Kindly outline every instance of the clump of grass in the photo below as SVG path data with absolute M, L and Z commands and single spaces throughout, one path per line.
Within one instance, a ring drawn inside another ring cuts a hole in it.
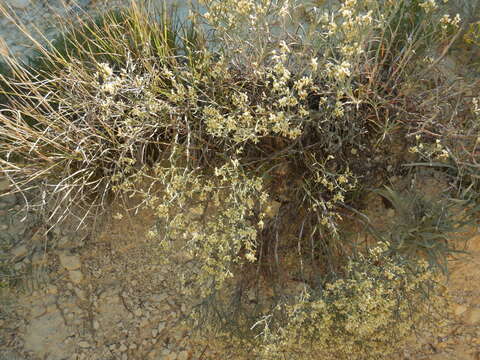
M 456 252 L 462 252 L 461 240 L 451 241 L 455 234 L 462 231 L 466 225 L 472 222 L 470 209 L 459 210 L 460 205 L 466 205 L 446 199 L 428 199 L 420 194 L 409 192 L 402 194 L 388 187 L 376 192 L 390 203 L 396 214 L 385 236 L 392 246 L 391 251 L 395 253 L 400 253 L 411 258 L 423 257 L 428 260 L 431 265 L 439 267 L 447 274 L 448 256 Z
M 134 5 L 129 9 L 110 12 L 104 15 L 101 20 L 79 19 L 50 47 L 39 47 L 39 57 L 29 66 L 12 63 L 15 81 L 8 82 L 11 89 L 7 94 L 9 105 L 0 113 L 2 143 L 1 148 L 2 168 L 21 190 L 39 186 L 45 191 L 51 218 L 57 221 L 67 215 L 73 203 L 84 208 L 84 215 L 94 211 L 112 195 L 112 189 L 131 175 L 136 167 L 146 163 L 153 150 L 161 151 L 163 139 L 170 138 L 171 119 L 165 111 L 166 104 L 157 98 L 169 91 L 169 79 L 162 74 L 188 60 L 185 53 L 197 51 L 193 43 L 192 33 L 166 14 L 146 13 L 146 9 Z

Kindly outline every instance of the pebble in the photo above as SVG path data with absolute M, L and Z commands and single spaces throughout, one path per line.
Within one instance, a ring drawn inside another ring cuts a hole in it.
M 69 277 L 72 282 L 77 284 L 81 282 L 83 279 L 83 275 L 80 271 L 76 270 L 74 271 L 70 271 L 69 273 Z
M 467 310 L 467 306 L 463 304 L 459 304 L 455 306 L 454 312 L 456 316 L 460 316 L 461 315 Z
M 23 10 L 27 8 L 29 6 L 30 0 L 8 0 L 9 5 L 10 5 L 15 8 Z
M 164 329 L 166 325 L 165 322 L 160 322 L 157 328 L 158 333 L 160 334 Z
M 47 289 L 48 293 L 53 294 L 57 294 L 58 292 L 58 288 L 54 285 L 49 285 Z
M 78 344 L 79 347 L 84 348 L 89 348 L 90 346 L 90 344 L 86 341 L 80 341 Z
M 466 316 L 466 322 L 471 325 L 472 325 L 476 324 L 480 322 L 480 308 L 474 308 L 469 310 Z
M 173 353 L 171 353 L 167 354 L 164 358 L 166 360 L 176 360 L 177 358 L 177 354 Z
M 126 349 L 128 349 L 126 345 L 122 343 L 118 349 L 120 352 L 124 352 L 128 350 Z
M 13 249 L 11 252 L 15 259 L 17 259 L 17 260 L 25 257 L 28 253 L 28 249 L 26 245 L 24 244 L 21 245 Z
M 81 265 L 80 259 L 78 255 L 70 255 L 66 253 L 61 253 L 60 252 L 59 257 L 60 262 L 64 268 L 70 271 L 80 269 Z
M 79 288 L 75 287 L 74 290 L 75 293 L 79 299 L 84 300 L 86 299 L 86 295 L 85 291 Z

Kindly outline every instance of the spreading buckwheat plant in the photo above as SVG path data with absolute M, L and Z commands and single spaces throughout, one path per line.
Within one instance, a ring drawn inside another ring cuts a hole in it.
M 457 248 L 448 234 L 473 220 L 478 211 L 479 113 L 478 80 L 450 76 L 444 64 L 456 46 L 479 47 L 475 23 L 450 11 L 444 0 L 336 0 L 312 3 L 298 0 L 200 0 L 184 20 L 164 6 L 160 11 L 133 1 L 129 8 L 110 12 L 97 19 L 79 18 L 63 26 L 62 36 L 46 45 L 37 42 L 37 56 L 26 64 L 9 59 L 0 80 L 5 105 L 0 111 L 0 155 L 2 171 L 12 180 L 18 192 L 39 189 L 39 200 L 26 204 L 44 212 L 51 228 L 73 214 L 80 223 L 103 213 L 115 199 L 130 198 L 153 215 L 156 223 L 144 234 L 158 249 L 158 258 L 176 274 L 168 282 L 189 310 L 186 317 L 194 331 L 199 348 L 220 352 L 224 358 L 297 359 L 381 359 L 401 350 L 416 332 L 442 323 L 437 312 L 442 301 L 439 270 L 446 270 L 447 255 Z M 385 188 L 391 177 L 410 176 L 425 167 L 433 168 L 448 178 L 448 185 L 438 202 L 410 196 L 413 192 Z M 366 195 L 375 192 L 389 202 L 397 218 L 378 230 L 364 212 Z M 365 238 L 347 236 L 348 225 L 367 228 Z M 461 222 L 455 221 L 454 205 L 462 204 L 468 211 Z

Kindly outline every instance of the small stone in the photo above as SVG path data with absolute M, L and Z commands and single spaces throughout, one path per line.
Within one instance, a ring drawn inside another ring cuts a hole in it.
M 188 352 L 184 350 L 185 351 L 181 351 L 177 356 L 177 360 L 188 360 L 189 356 Z
M 8 225 L 4 224 L 2 224 L 1 226 L 0 224 L 0 229 L 1 231 L 5 231 L 8 230 Z
M 48 293 L 53 294 L 57 294 L 58 292 L 58 288 L 54 285 L 49 285 L 47 289 Z
M 466 322 L 471 325 L 476 324 L 479 322 L 480 322 L 480 308 L 472 308 L 474 309 L 470 309 L 466 316 Z
M 47 313 L 51 313 L 59 311 L 58 310 L 58 309 L 56 305 L 57 304 L 52 304 L 48 305 L 46 309 Z
M 134 350 L 137 349 L 137 345 L 134 343 L 132 343 L 129 347 L 130 350 Z
M 134 315 L 137 317 L 141 317 L 142 315 L 142 310 L 138 308 L 134 310 Z
M 177 354 L 173 353 L 171 353 L 167 354 L 164 358 L 166 360 L 176 360 L 177 358 Z
M 79 299 L 84 300 L 86 299 L 86 295 L 85 291 L 79 288 L 75 287 L 74 290 L 75 293 Z
M 151 333 L 153 338 L 157 337 L 158 333 L 158 330 L 154 329 L 153 329 Z
M 80 341 L 78 344 L 79 347 L 84 348 L 89 348 L 90 346 L 90 344 L 86 341 Z
M 120 352 L 124 352 L 128 350 L 126 349 L 128 349 L 126 345 L 122 343 L 118 349 Z
M 83 275 L 80 271 L 76 270 L 77 271 L 70 271 L 69 273 L 69 277 L 72 282 L 77 284 L 81 282 L 83 279 Z
M 100 327 L 99 322 L 95 320 L 93 322 L 93 326 L 94 330 L 98 330 Z
M 17 247 L 12 250 L 12 255 L 13 255 L 15 259 L 20 259 L 25 257 L 28 253 L 28 249 L 26 245 L 23 244 Z
M 467 309 L 467 306 L 463 304 L 459 304 L 455 306 L 454 311 L 455 315 L 458 316 L 462 315 Z
M 60 262 L 65 269 L 70 270 L 76 270 L 80 269 L 81 265 L 81 264 L 79 256 L 75 255 L 70 255 L 65 253 L 61 253 L 60 255 L 59 253 L 59 258 Z
M 25 9 L 27 8 L 30 2 L 30 0 L 10 0 L 8 1 L 9 5 L 10 5 L 15 8 L 24 10 Z
M 160 322 L 157 328 L 158 333 L 160 334 L 164 329 L 166 325 L 165 322 Z

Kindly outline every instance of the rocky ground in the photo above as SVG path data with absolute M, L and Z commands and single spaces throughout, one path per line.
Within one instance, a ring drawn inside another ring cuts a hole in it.
M 16 287 L 3 295 L 0 313 L 0 360 L 61 360 L 68 359 L 107 360 L 148 359 L 157 360 L 220 359 L 205 353 L 193 352 L 189 340 L 189 331 L 181 321 L 189 306 L 177 300 L 176 289 L 171 286 L 175 274 L 158 262 L 158 246 L 144 235 L 154 219 L 148 212 L 127 212 L 119 205 L 113 208 L 96 227 L 80 230 L 66 226 L 45 235 L 45 228 L 32 221 L 23 223 L 17 213 L 23 201 L 15 196 L 6 195 L 0 199 L 3 248 L 7 265 L 14 267 L 19 280 Z M 469 242 L 469 254 L 450 261 L 451 273 L 446 289 L 452 298 L 450 323 L 441 333 L 422 336 L 423 347 L 414 351 L 409 349 L 398 359 L 467 360 L 480 360 L 480 237 L 477 229 L 472 229 L 465 235 L 471 238 Z M 387 213 L 380 199 L 372 199 L 372 208 L 375 203 L 375 212 Z M 8 182 L 3 180 L 3 191 L 8 191 Z
M 18 280 L 16 286 L 2 293 L 0 315 L 0 360 L 21 359 L 30 360 L 45 359 L 52 360 L 75 359 L 153 359 L 186 360 L 192 358 L 186 343 L 187 332 L 180 321 L 186 305 L 175 302 L 174 291 L 165 284 L 173 274 L 156 262 L 154 245 L 145 239 L 143 235 L 149 224 L 147 214 L 127 215 L 121 220 L 112 219 L 101 226 L 102 230 L 92 235 L 92 231 L 71 229 L 66 226 L 45 235 L 45 229 L 16 217 L 21 206 L 15 196 L 8 195 L 0 198 L 2 235 L 3 265 L 14 269 L 12 273 Z M 4 191 L 8 190 L 8 181 L 4 181 Z

